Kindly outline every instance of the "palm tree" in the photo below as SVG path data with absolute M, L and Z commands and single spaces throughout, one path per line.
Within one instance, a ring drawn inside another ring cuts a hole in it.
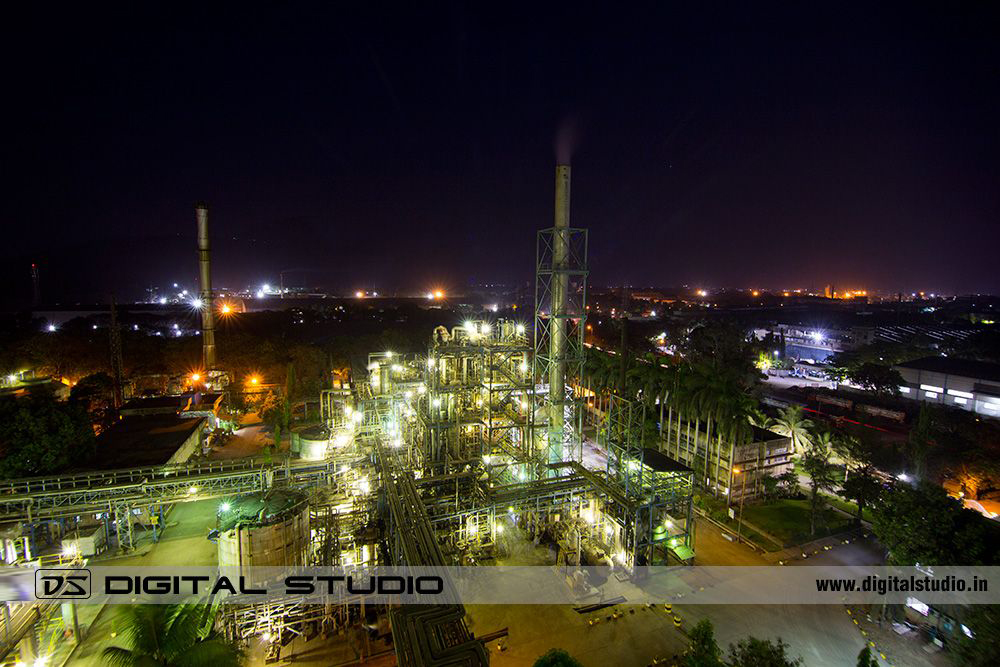
M 124 623 L 123 638 L 130 648 L 108 647 L 103 652 L 104 661 L 115 667 L 237 667 L 243 664 L 244 654 L 241 649 L 214 631 L 215 605 L 185 604 L 181 605 L 134 605 L 122 607 L 118 612 Z
M 816 435 L 805 452 L 802 459 L 802 465 L 810 479 L 810 525 L 811 535 L 815 535 L 816 529 L 816 518 L 822 505 L 821 491 L 834 488 L 834 467 L 831 461 L 833 439 L 829 432 L 823 432 Z
M 774 431 L 791 439 L 792 449 L 793 454 L 800 453 L 810 444 L 809 430 L 813 427 L 813 422 L 805 417 L 803 409 L 800 405 L 792 405 L 779 411 L 779 416 L 775 421 L 773 427 Z

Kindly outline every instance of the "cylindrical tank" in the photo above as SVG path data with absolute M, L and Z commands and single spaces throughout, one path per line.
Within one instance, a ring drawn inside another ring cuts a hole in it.
M 313 425 L 305 428 L 297 432 L 299 443 L 299 454 L 301 459 L 312 461 L 326 459 L 331 441 L 331 435 L 329 429 L 322 425 Z
M 239 497 L 221 504 L 218 516 L 218 563 L 220 567 L 281 567 L 307 565 L 310 539 L 309 506 L 305 494 L 295 490 L 281 489 Z

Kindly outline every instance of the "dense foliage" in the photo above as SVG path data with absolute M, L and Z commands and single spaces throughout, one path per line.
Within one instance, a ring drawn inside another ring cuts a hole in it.
M 104 661 L 113 667 L 237 667 L 245 662 L 243 651 L 214 630 L 215 608 L 209 605 L 131 605 L 118 607 L 119 620 L 123 626 L 121 633 L 127 647 L 108 647 L 103 652 Z
M 7 478 L 41 475 L 57 472 L 73 464 L 87 461 L 93 456 L 95 448 L 95 436 L 90 416 L 82 403 L 75 401 L 59 402 L 51 392 L 41 388 L 31 391 L 25 398 L 5 397 L 0 400 L 0 477 Z
M 970 628 L 974 636 L 970 638 L 962 635 L 951 651 L 952 660 L 957 667 L 993 667 L 1000 664 L 1000 605 L 975 605 L 967 608 L 967 614 L 962 620 L 963 624 Z
M 873 509 L 873 529 L 881 544 L 889 550 L 889 563 L 900 565 L 1000 565 L 1000 532 L 994 524 L 975 511 L 963 507 L 961 502 L 947 494 L 942 487 L 925 482 L 915 485 L 899 484 L 887 491 Z
M 532 667 L 583 667 L 581 663 L 571 656 L 567 651 L 560 649 L 551 649 L 537 659 Z
M 788 655 L 788 645 L 779 638 L 773 641 L 749 636 L 729 646 L 728 654 L 725 658 L 715 639 L 713 625 L 709 620 L 703 619 L 689 632 L 689 646 L 682 663 L 683 667 L 798 667 L 802 665 L 801 660 Z

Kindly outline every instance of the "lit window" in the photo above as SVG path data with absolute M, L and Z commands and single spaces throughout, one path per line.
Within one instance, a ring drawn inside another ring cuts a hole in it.
M 967 404 L 968 400 L 965 398 L 959 397 L 955 397 L 954 399 L 954 403 L 959 405 L 963 405 Z
M 973 398 L 973 393 L 967 392 L 951 389 L 947 389 L 947 394 L 953 396 L 962 398 L 969 399 Z
M 931 399 L 937 399 L 938 397 L 938 393 L 927 391 L 925 394 L 926 398 Z
M 909 596 L 906 601 L 906 605 L 925 616 L 928 615 L 930 610 L 929 606 L 915 598 Z
M 909 394 L 911 391 L 909 387 L 901 386 L 900 385 L 899 389 L 901 393 L 905 394 Z
M 920 389 L 928 392 L 943 393 L 945 390 L 941 387 L 930 385 L 921 384 Z

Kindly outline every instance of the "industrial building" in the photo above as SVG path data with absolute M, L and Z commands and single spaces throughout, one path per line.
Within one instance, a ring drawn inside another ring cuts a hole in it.
M 894 367 L 902 376 L 904 384 L 899 387 L 900 395 L 910 399 L 953 407 L 974 412 L 985 416 L 1000 417 L 1000 365 L 985 362 L 941 356 L 930 356 L 899 364 Z
M 677 418 L 665 432 L 662 447 L 675 460 L 689 466 L 696 472 L 699 485 L 719 496 L 728 497 L 729 502 L 738 502 L 741 498 L 753 500 L 761 497 L 764 489 L 762 481 L 765 476 L 777 477 L 791 469 L 793 452 L 790 438 L 751 424 L 748 436 L 743 442 L 736 442 L 730 433 L 708 432 L 708 423 Z

